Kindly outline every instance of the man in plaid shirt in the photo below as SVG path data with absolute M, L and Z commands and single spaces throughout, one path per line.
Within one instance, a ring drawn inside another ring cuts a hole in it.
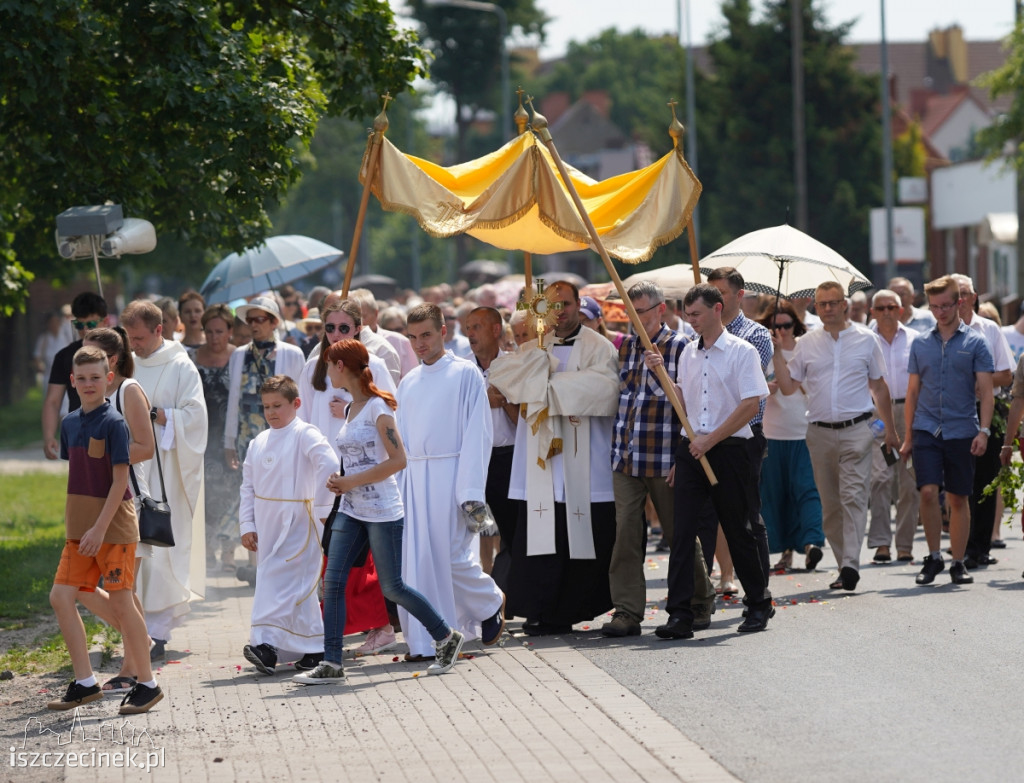
M 604 635 L 617 637 L 639 635 L 646 605 L 644 508 L 649 495 L 660 519 L 665 544 L 671 541 L 674 512 L 674 495 L 668 479 L 680 437 L 681 424 L 667 396 L 667 392 L 644 362 L 644 347 L 639 337 L 634 335 L 622 343 L 619 353 L 621 382 L 618 412 L 614 425 L 611 457 L 616 519 L 616 538 L 609 568 L 609 580 L 614 612 L 612 619 L 601 628 Z M 631 287 L 627 293 L 651 342 L 662 353 L 669 377 L 675 377 L 677 363 L 688 340 L 686 336 L 667 327 L 663 322 L 666 306 L 663 292 L 655 283 L 644 281 Z M 696 543 L 695 570 L 694 627 L 700 629 L 709 626 L 715 596 L 698 538 Z

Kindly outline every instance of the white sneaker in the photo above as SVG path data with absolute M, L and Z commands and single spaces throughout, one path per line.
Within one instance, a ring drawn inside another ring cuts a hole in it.
M 396 637 L 393 630 L 388 631 L 382 628 L 374 628 L 369 632 L 366 639 L 363 644 L 356 649 L 356 653 L 363 655 L 373 654 L 391 649 L 397 645 Z
M 427 672 L 432 675 L 446 673 L 453 667 L 458 658 L 464 642 L 464 635 L 460 632 L 453 629 L 450 636 L 444 642 L 435 642 L 436 655 L 435 662 L 428 667 Z
M 292 680 L 304 685 L 321 685 L 340 684 L 345 682 L 345 675 L 342 667 L 338 666 L 337 667 L 325 662 L 321 662 L 316 668 L 311 671 L 301 673 L 293 676 Z

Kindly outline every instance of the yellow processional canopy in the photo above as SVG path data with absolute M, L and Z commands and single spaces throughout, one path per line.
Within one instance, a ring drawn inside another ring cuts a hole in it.
M 446 168 L 402 152 L 385 137 L 381 137 L 381 150 L 370 189 L 386 210 L 412 214 L 426 233 L 440 238 L 465 233 L 498 248 L 540 254 L 548 254 L 591 249 L 597 251 L 549 152 L 532 133 L 524 133 L 494 152 L 469 162 Z M 631 264 L 648 260 L 658 248 L 679 236 L 689 222 L 701 191 L 701 185 L 677 148 L 649 166 L 598 182 L 570 167 L 566 168 L 608 254 Z M 360 171 L 360 181 L 365 184 L 373 139 L 372 135 Z

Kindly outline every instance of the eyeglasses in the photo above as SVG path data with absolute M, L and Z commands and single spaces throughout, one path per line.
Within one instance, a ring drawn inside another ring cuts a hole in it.
M 894 311 L 900 309 L 900 306 L 894 305 L 884 305 L 880 306 L 876 306 L 872 307 L 873 310 L 879 312 L 889 312 Z
M 773 326 L 774 329 L 790 330 L 794 328 L 794 322 L 790 321 L 788 322 L 776 322 Z
M 959 300 L 952 303 L 946 304 L 929 304 L 930 310 L 935 311 L 946 312 L 959 306 Z
M 261 325 L 272 319 L 271 316 L 263 315 L 250 315 L 246 317 L 246 323 L 251 325 L 253 324 L 257 324 Z
M 287 306 L 296 306 L 299 304 L 298 300 L 285 300 L 284 303 Z
M 91 329 L 95 329 L 100 325 L 101 321 L 98 320 L 82 321 L 76 319 L 71 321 L 73 326 L 76 330 Z
M 658 302 L 646 308 L 642 309 L 637 309 L 636 312 L 639 315 L 641 315 L 651 311 L 663 304 L 662 302 Z
M 324 326 L 324 330 L 329 334 L 332 334 L 336 331 L 343 335 L 349 334 L 353 328 L 348 324 L 342 324 L 338 325 L 329 323 Z
M 823 301 L 815 302 L 815 307 L 822 309 L 826 309 L 834 307 L 837 307 L 842 304 L 845 303 L 845 299 L 840 299 L 836 300 L 827 300 Z

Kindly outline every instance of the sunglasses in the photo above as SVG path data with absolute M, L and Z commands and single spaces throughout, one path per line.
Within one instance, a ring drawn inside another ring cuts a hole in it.
M 76 330 L 91 329 L 95 329 L 100 325 L 101 321 L 98 320 L 82 321 L 76 319 L 71 321 L 73 326 Z
M 794 328 L 794 322 L 790 321 L 788 322 L 776 322 L 773 326 L 774 329 L 790 330 Z
M 876 306 L 871 309 L 881 312 L 884 311 L 894 311 L 900 309 L 900 307 L 895 305 L 885 305 L 881 306 Z
M 266 315 L 251 315 L 246 317 L 246 324 L 257 324 L 261 325 L 265 323 L 271 319 L 271 317 Z
M 336 331 L 343 335 L 349 334 L 353 328 L 347 324 L 338 325 L 329 323 L 324 326 L 324 329 L 328 334 L 332 334 Z

